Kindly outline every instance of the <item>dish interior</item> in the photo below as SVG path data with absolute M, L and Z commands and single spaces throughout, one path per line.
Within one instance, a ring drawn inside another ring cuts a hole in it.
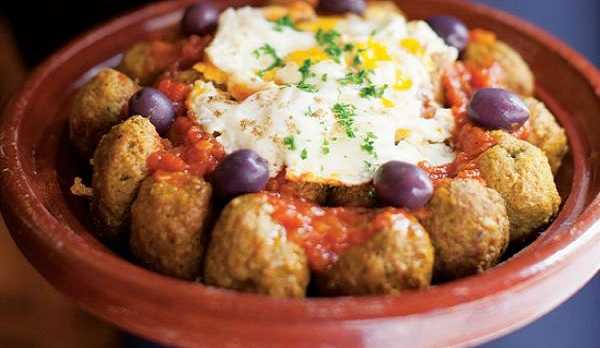
M 74 91 L 97 72 L 100 67 L 113 66 L 118 63 L 120 53 L 129 46 L 140 39 L 161 35 L 171 30 L 178 21 L 180 13 L 166 15 L 146 21 L 144 25 L 138 23 L 115 30 L 111 35 L 119 32 L 130 31 L 129 36 L 101 37 L 93 46 L 85 42 L 69 49 L 78 53 L 55 63 L 61 65 L 61 79 L 52 79 L 55 70 L 45 77 L 46 91 L 41 91 L 34 85 L 32 89 L 36 94 L 27 111 L 27 116 L 20 126 L 20 132 L 32 136 L 20 138 L 21 159 L 27 182 L 33 183 L 33 190 L 49 213 L 69 229 L 68 239 L 77 242 L 84 252 L 107 254 L 115 253 L 92 237 L 87 200 L 72 195 L 69 189 L 75 176 L 90 177 L 89 165 L 81 161 L 68 141 L 67 130 L 67 110 Z M 541 256 L 534 253 L 545 244 L 557 243 L 563 238 L 572 238 L 566 226 L 570 226 L 598 193 L 598 162 L 591 167 L 584 159 L 589 155 L 591 143 L 600 142 L 592 136 L 600 133 L 600 125 L 582 127 L 584 118 L 578 108 L 573 107 L 574 102 L 566 98 L 554 81 L 560 80 L 560 74 L 568 73 L 568 69 L 561 69 L 554 77 L 547 73 L 549 63 L 567 64 L 563 61 L 553 61 L 537 60 L 539 52 L 527 50 L 528 41 L 514 34 L 515 29 L 493 22 L 488 26 L 484 17 L 474 16 L 463 18 L 467 24 L 492 30 L 522 52 L 538 79 L 536 89 L 538 98 L 543 101 L 556 116 L 567 132 L 570 149 L 556 178 L 557 183 L 563 202 L 560 213 L 551 225 L 546 228 L 535 241 L 515 255 L 520 246 L 514 248 L 505 254 L 510 260 L 485 273 L 471 278 L 492 277 L 515 269 L 514 259 L 530 257 L 532 261 Z M 432 14 L 423 7 L 407 1 L 400 3 L 402 9 L 407 12 L 409 18 L 424 17 Z M 429 289 L 425 292 L 439 292 L 446 288 L 459 286 L 471 279 L 464 279 Z M 441 12 L 452 12 L 452 4 L 440 5 L 435 10 Z M 128 262 L 113 255 L 115 262 L 123 263 Z M 417 308 L 406 308 L 401 311 L 409 312 Z M 151 272 L 138 268 L 139 272 Z M 64 81 L 76 81 L 71 84 Z

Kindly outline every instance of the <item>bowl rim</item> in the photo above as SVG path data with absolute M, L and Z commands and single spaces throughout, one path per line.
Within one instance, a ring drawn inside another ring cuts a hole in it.
M 265 296 L 213 288 L 171 278 L 149 271 L 105 250 L 68 247 L 80 244 L 76 237 L 77 233 L 64 225 L 46 209 L 28 180 L 22 164 L 22 154 L 19 149 L 20 124 L 26 116 L 29 102 L 48 77 L 83 48 L 132 24 L 150 20 L 157 14 L 172 14 L 187 1 L 176 1 L 152 4 L 102 25 L 81 36 L 51 56 L 31 74 L 27 81 L 7 106 L 0 131 L 0 186 L 2 198 L 1 207 L 3 214 L 16 218 L 21 226 L 46 248 L 72 262 L 79 262 L 85 268 L 110 282 L 118 282 L 140 291 L 170 297 L 175 296 L 191 300 L 212 314 L 236 313 L 237 317 L 264 322 L 317 322 L 371 320 L 448 310 L 453 307 L 479 301 L 486 301 L 510 291 L 516 291 L 550 276 L 560 269 L 577 254 L 600 245 L 600 194 L 585 209 L 575 198 L 586 191 L 591 178 L 582 176 L 582 180 L 574 184 L 563 208 L 579 209 L 576 217 L 559 217 L 549 229 L 564 229 L 560 240 L 543 242 L 544 233 L 528 247 L 536 246 L 536 253 L 520 253 L 498 266 L 484 273 L 415 292 L 407 292 L 392 296 L 291 299 L 276 299 Z M 506 13 L 481 5 L 467 4 L 458 0 L 450 0 L 451 3 L 497 17 L 501 21 L 518 27 L 523 34 L 533 37 L 561 57 L 584 77 L 600 99 L 600 72 L 582 56 L 554 37 L 533 25 Z M 583 173 L 585 164 L 582 152 L 575 141 L 572 151 L 576 176 Z M 290 317 L 290 313 L 298 314 L 300 318 Z M 113 272 L 117 268 L 125 271 L 120 273 Z M 167 296 L 163 291 L 171 292 Z M 339 309 L 334 311 L 325 308 Z

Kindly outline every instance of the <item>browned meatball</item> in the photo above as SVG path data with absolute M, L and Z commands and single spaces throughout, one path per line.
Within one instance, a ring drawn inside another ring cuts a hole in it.
M 366 8 L 363 16 L 369 20 L 382 20 L 395 16 L 399 15 L 405 17 L 404 13 L 401 10 L 394 1 L 369 1 Z
M 199 275 L 202 255 L 204 250 L 204 240 L 203 236 L 209 214 L 212 190 L 211 186 L 201 178 L 184 173 L 174 173 L 156 178 L 152 176 L 145 179 L 141 185 L 136 199 L 131 208 L 131 217 L 132 221 L 130 243 L 132 253 L 141 261 L 150 268 L 161 273 L 185 279 L 193 279 Z
M 179 47 L 174 43 L 157 40 L 138 43 L 131 47 L 125 54 L 122 61 L 117 69 L 143 85 L 148 85 L 152 83 L 158 75 L 177 59 L 179 52 Z
M 533 98 L 525 98 L 530 112 L 530 130 L 527 137 L 527 141 L 535 145 L 545 153 L 553 173 L 556 174 L 561 164 L 563 157 L 568 152 L 567 138 L 564 130 L 557 122 L 554 116 L 546 107 L 543 103 Z
M 435 250 L 435 268 L 434 275 L 436 279 L 453 279 L 481 272 L 495 265 L 508 245 L 509 237 L 509 222 L 504 202 L 499 193 L 492 189 L 484 187 L 479 181 L 472 179 L 452 179 L 444 182 L 434 190 L 434 194 L 427 207 L 427 212 L 421 221 L 429 233 Z
M 101 137 L 115 125 L 121 121 L 121 113 L 131 96 L 140 88 L 129 77 L 113 69 L 105 69 L 84 85 L 77 93 L 74 98 L 69 117 L 69 136 L 72 143 L 84 158 L 90 158 Z
M 110 240 L 118 239 L 123 233 L 123 226 L 129 215 L 129 208 L 135 197 L 141 182 L 148 174 L 146 163 L 148 156 L 160 148 L 160 138 L 155 129 L 148 119 L 140 116 L 135 116 L 122 123 L 113 127 L 101 140 L 95 152 L 93 163 L 94 171 L 92 181 L 94 196 L 92 202 L 92 212 L 95 222 L 99 225 L 97 231 L 101 237 Z
M 376 195 L 372 183 L 353 186 L 336 186 L 332 187 L 329 196 L 330 205 L 339 206 L 368 207 L 374 206 L 377 202 Z
M 419 289 L 429 286 L 431 279 L 434 261 L 434 252 L 428 234 L 412 215 L 399 212 L 390 215 L 390 225 L 377 233 L 365 244 L 352 247 L 342 254 L 337 262 L 328 270 L 323 273 L 315 275 L 321 291 L 326 294 L 337 295 L 362 295 L 393 294 L 408 289 Z
M 288 196 L 297 197 L 313 202 L 321 204 L 326 202 L 329 189 L 327 185 L 311 182 L 296 182 L 287 180 L 279 176 L 278 177 L 271 179 L 267 184 L 266 190 L 281 193 Z
M 480 172 L 488 187 L 492 188 L 499 192 L 504 199 L 510 223 L 510 234 L 511 240 L 521 239 L 548 222 L 558 211 L 561 200 L 557 190 L 547 158 L 542 151 L 530 143 L 517 139 L 503 131 L 495 131 L 490 133 L 498 143 L 483 153 L 479 160 Z
M 288 240 L 285 228 L 273 220 L 272 215 L 274 208 L 269 202 L 266 194 L 258 193 L 238 197 L 230 202 L 223 211 L 214 229 L 206 256 L 204 277 L 207 284 L 230 289 L 265 294 L 275 297 L 304 297 L 309 280 L 309 269 L 306 256 L 303 248 Z
M 532 96 L 534 89 L 534 76 L 527 64 L 517 52 L 505 43 L 499 40 L 471 40 L 467 46 L 465 52 L 465 61 L 483 68 L 487 67 L 493 62 L 498 63 L 502 69 L 504 75 L 501 82 L 504 87 L 514 92 L 524 96 Z

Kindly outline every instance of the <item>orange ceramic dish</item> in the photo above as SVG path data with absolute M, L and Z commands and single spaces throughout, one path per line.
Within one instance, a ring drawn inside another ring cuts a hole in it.
M 284 300 L 208 287 L 159 275 L 134 265 L 117 256 L 94 238 L 87 223 L 87 208 L 68 191 L 72 178 L 85 170 L 85 164 L 79 166 L 64 139 L 65 121 L 63 110 L 72 90 L 95 73 L 94 62 L 114 63 L 109 58 L 141 39 L 166 30 L 177 21 L 185 2 L 171 2 L 154 5 L 120 19 L 82 38 L 54 56 L 38 70 L 7 109 L 2 130 L 2 212 L 17 243 L 31 261 L 55 286 L 89 310 L 131 331 L 166 344 L 191 346 L 222 345 L 233 337 L 247 345 L 299 346 L 325 344 L 349 346 L 426 346 L 439 345 L 454 346 L 478 343 L 520 326 L 553 308 L 585 283 L 598 269 L 600 263 L 597 194 L 600 188 L 596 173 L 600 169 L 589 157 L 600 145 L 596 135 L 599 131 L 593 116 L 600 112 L 600 78 L 598 72 L 580 56 L 542 32 L 509 16 L 483 7 L 450 1 L 399 4 L 412 19 L 440 13 L 452 13 L 462 18 L 469 26 L 489 29 L 518 50 L 529 64 L 537 78 L 536 95 L 553 111 L 569 136 L 570 152 L 556 178 L 564 202 L 561 211 L 552 224 L 530 245 L 498 266 L 484 273 L 414 292 L 403 292 L 395 296 L 349 297 L 320 299 Z M 560 92 L 566 88 L 579 90 L 577 98 Z M 420 335 L 440 327 L 447 328 L 436 335 Z M 473 143 L 486 143 L 477 137 Z M 551 67 L 553 74 L 543 74 Z

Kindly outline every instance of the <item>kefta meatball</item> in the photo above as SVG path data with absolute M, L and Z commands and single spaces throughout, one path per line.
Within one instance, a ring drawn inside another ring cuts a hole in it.
M 503 87 L 523 96 L 532 96 L 534 88 L 534 77 L 528 65 L 517 52 L 505 43 L 499 40 L 492 39 L 478 40 L 470 40 L 465 51 L 465 61 L 468 64 L 473 64 L 478 67 L 487 68 L 493 62 L 498 63 L 502 69 L 503 73 L 503 77 L 501 83 Z
M 390 226 L 379 231 L 364 244 L 352 247 L 342 254 L 337 262 L 328 270 L 321 274 L 316 274 L 318 284 L 321 291 L 326 294 L 335 295 L 368 295 L 393 294 L 408 289 L 420 289 L 429 286 L 431 279 L 434 261 L 434 252 L 428 234 L 414 217 L 405 213 L 398 212 L 390 215 Z
M 101 140 L 95 152 L 93 163 L 94 171 L 92 181 L 94 196 L 92 202 L 92 215 L 98 227 L 96 230 L 101 238 L 109 240 L 115 240 L 122 236 L 127 229 L 122 229 L 129 215 L 129 210 L 138 190 L 140 184 L 148 174 L 146 162 L 149 155 L 158 150 L 161 145 L 160 139 L 154 127 L 149 120 L 140 116 L 135 116 L 122 123 L 113 127 Z
M 230 289 L 265 294 L 275 297 L 301 298 L 305 296 L 309 278 L 309 269 L 307 259 L 303 248 L 288 240 L 285 228 L 274 221 L 271 215 L 275 208 L 269 203 L 267 194 L 257 193 L 237 197 L 225 207 L 214 229 L 205 260 L 204 277 L 207 284 Z
M 131 208 L 131 217 L 132 221 L 130 243 L 131 250 L 138 260 L 152 269 L 161 273 L 185 279 L 194 279 L 199 275 L 201 268 L 201 260 L 204 249 L 204 235 L 210 208 L 212 189 L 210 185 L 201 178 L 181 172 L 149 177 L 142 182 L 136 199 Z
M 87 158 L 91 157 L 102 136 L 121 121 L 121 113 L 131 96 L 139 89 L 138 85 L 127 76 L 113 69 L 104 69 L 80 89 L 74 98 L 69 119 L 69 138 L 81 155 Z
M 510 223 L 510 240 L 517 240 L 526 237 L 536 229 L 547 223 L 558 211 L 561 200 L 556 187 L 548 160 L 542 151 L 530 143 L 517 139 L 503 131 L 494 131 L 490 133 L 498 143 L 482 154 L 478 162 L 481 174 L 487 185 L 500 193 L 505 202 Z
M 533 98 L 525 98 L 530 112 L 530 129 L 526 140 L 539 148 L 545 153 L 553 173 L 556 174 L 561 165 L 562 159 L 568 150 L 567 139 L 564 129 L 560 127 L 555 118 L 543 103 Z
M 435 263 L 434 278 L 439 279 L 453 279 L 482 272 L 496 264 L 509 243 L 509 222 L 504 202 L 500 194 L 494 190 L 486 187 L 478 181 L 473 179 L 451 179 L 444 182 L 435 189 L 433 197 L 427 206 L 427 213 L 421 221 L 429 233 L 435 250 Z
M 174 43 L 157 40 L 138 43 L 131 47 L 125 54 L 120 64 L 117 69 L 128 75 L 142 85 L 149 85 L 172 63 L 176 60 L 179 53 L 179 47 Z
M 370 182 L 366 184 L 353 186 L 336 186 L 332 187 L 329 196 L 329 201 L 331 205 L 336 206 L 370 207 L 375 206 L 377 202 L 377 196 L 374 187 Z

